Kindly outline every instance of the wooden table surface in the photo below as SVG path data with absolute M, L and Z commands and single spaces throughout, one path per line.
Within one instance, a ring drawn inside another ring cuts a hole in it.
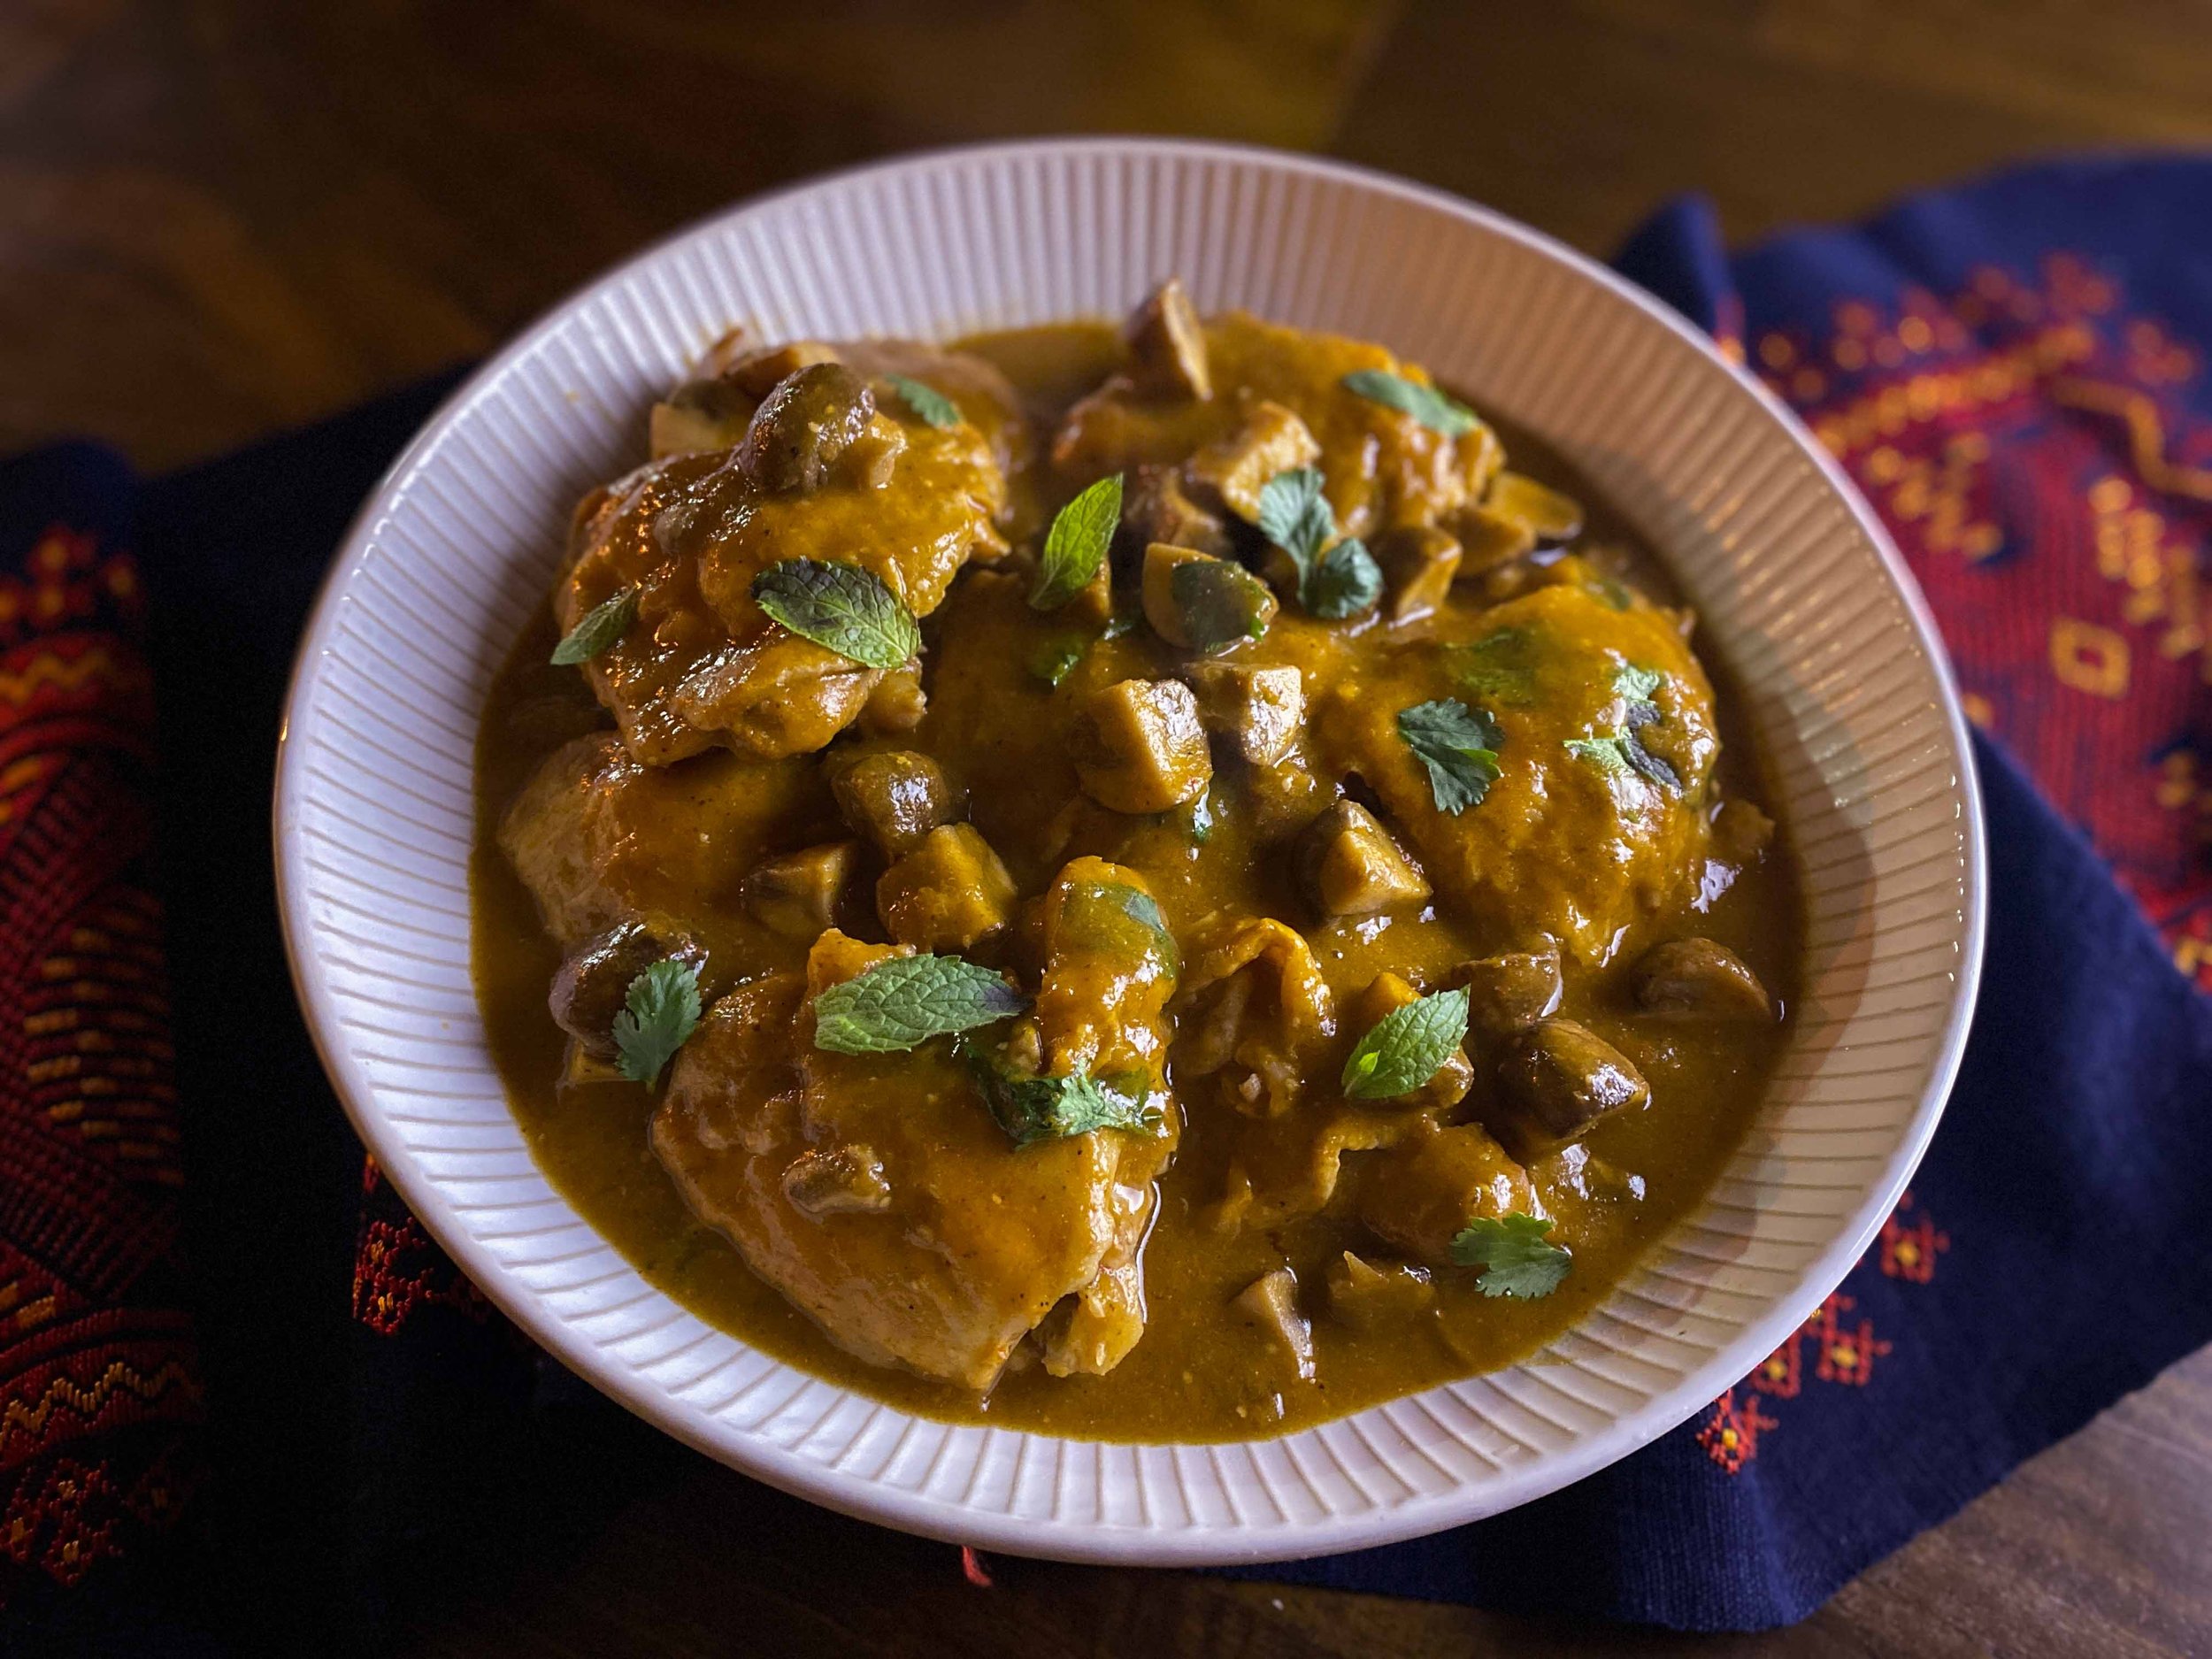
M 2192 1 L 1560 0 L 1523 6 L 1260 0 L 971 0 L 928 5 L 834 0 L 753 15 L 717 0 L 559 0 L 459 5 L 426 0 L 14 0 L 0 21 L 0 452 L 65 432 L 109 438 L 151 470 L 217 451 L 489 348 L 585 276 L 672 227 L 767 185 L 898 149 L 1056 129 L 1170 131 L 1325 150 L 1462 191 L 1601 255 L 1668 193 L 1695 187 L 1717 199 L 1731 237 L 1865 211 L 1897 192 L 2045 150 L 2212 140 L 2212 12 Z M 2212 1654 L 2212 1349 L 2196 1356 L 1872 1571 L 1793 1631 L 1697 1640 L 1515 1620 L 1454 1608 L 1194 1578 L 1004 1563 L 995 1591 L 967 1587 L 942 1549 L 844 1523 L 682 1453 L 593 1534 L 548 1555 L 517 1552 L 461 1595 L 426 1591 L 403 1609 L 424 1654 Z

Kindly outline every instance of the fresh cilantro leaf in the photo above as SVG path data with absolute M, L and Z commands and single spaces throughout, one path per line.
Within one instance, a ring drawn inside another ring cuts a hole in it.
M 900 398 L 926 426 L 941 430 L 961 424 L 962 416 L 956 405 L 941 392 L 922 381 L 902 374 L 890 374 L 884 378 Z
M 1358 396 L 1412 417 L 1423 425 L 1446 435 L 1458 437 L 1474 430 L 1480 423 L 1473 411 L 1437 388 L 1388 371 L 1369 369 L 1344 375 L 1342 384 Z
M 1483 801 L 1492 782 L 1500 775 L 1499 754 L 1504 733 L 1488 713 L 1453 698 L 1422 703 L 1402 710 L 1397 717 L 1398 733 L 1427 770 L 1433 799 L 1439 810 L 1455 816 Z
M 1470 992 L 1464 987 L 1423 996 L 1392 1011 L 1366 1033 L 1355 1046 L 1343 1069 L 1340 1084 L 1347 1097 L 1358 1100 L 1390 1099 L 1410 1094 L 1426 1085 L 1465 1039 L 1469 1024 Z
M 918 652 L 922 644 L 917 620 L 895 592 L 872 572 L 857 565 L 807 558 L 786 559 L 757 573 L 751 585 L 751 595 L 771 618 L 798 635 L 863 665 L 884 669 L 898 668 Z
M 1484 1268 L 1478 1286 L 1486 1296 L 1534 1300 L 1549 1294 L 1563 1282 L 1571 1266 L 1571 1253 L 1548 1240 L 1551 1221 L 1514 1210 L 1498 1217 L 1473 1218 L 1450 1242 L 1450 1257 L 1457 1265 Z
M 1091 484 L 1060 510 L 1048 533 L 1028 603 L 1038 611 L 1051 611 L 1065 604 L 1094 579 L 1105 558 L 1113 534 L 1119 523 L 1124 493 L 1124 476 L 1118 473 Z
M 1311 614 L 1328 620 L 1344 619 L 1362 613 L 1372 607 L 1380 597 L 1384 580 L 1376 561 L 1358 539 L 1348 537 L 1327 549 L 1303 583 L 1301 601 Z
M 640 589 L 633 585 L 592 608 L 560 641 L 549 659 L 555 665 L 576 665 L 595 658 L 618 643 L 631 627 L 636 617 L 640 595 Z
M 1267 540 L 1288 553 L 1303 580 L 1335 533 L 1334 517 L 1324 493 L 1324 475 L 1316 468 L 1288 469 L 1273 476 L 1261 490 L 1256 525 Z
M 1665 675 L 1658 671 L 1629 663 L 1616 672 L 1612 683 L 1614 691 L 1632 703 L 1650 703 L 1665 681 Z
M 971 1070 L 991 1115 L 1018 1147 L 1106 1129 L 1150 1131 L 1157 1128 L 1164 1118 L 1142 1077 L 1092 1078 L 1081 1072 L 1064 1077 L 1025 1077 L 1007 1071 L 1000 1063 L 978 1049 L 967 1051 Z
M 1171 821 L 1177 825 L 1193 844 L 1202 846 L 1210 840 L 1217 820 L 1210 788 L 1201 792 L 1193 802 L 1172 815 Z
M 1448 648 L 1457 682 L 1463 688 L 1496 704 L 1517 708 L 1530 706 L 1535 700 L 1535 671 L 1536 639 L 1530 629 L 1517 626 L 1498 629 L 1479 640 Z
M 1664 678 L 1650 671 L 1629 667 L 1617 672 L 1614 680 L 1615 689 L 1630 699 L 1621 727 L 1614 733 L 1595 737 L 1566 740 L 1564 746 L 1570 753 L 1594 762 L 1609 776 L 1632 771 L 1657 787 L 1679 795 L 1683 787 L 1679 776 L 1668 762 L 1647 749 L 1638 734 L 1641 727 L 1663 721 L 1663 714 L 1649 696 Z
M 854 978 L 826 988 L 814 998 L 817 1048 L 844 1054 L 879 1054 L 907 1050 L 933 1037 L 963 1032 L 1009 1018 L 1025 1009 L 1028 1000 L 994 972 L 958 957 L 922 955 L 879 960 Z
M 1564 746 L 1571 754 L 1593 762 L 1608 776 L 1624 773 L 1631 768 L 1624 739 L 1617 734 L 1592 738 L 1566 739 Z
M 702 1008 L 696 966 L 672 957 L 653 964 L 634 979 L 627 990 L 625 1006 L 612 1021 L 612 1034 L 618 1051 L 618 1069 L 627 1079 L 650 1086 L 698 1025 Z
M 1079 638 L 1058 637 L 1046 641 L 1033 652 L 1028 664 L 1031 673 L 1049 686 L 1056 687 L 1080 662 L 1087 651 L 1089 641 Z

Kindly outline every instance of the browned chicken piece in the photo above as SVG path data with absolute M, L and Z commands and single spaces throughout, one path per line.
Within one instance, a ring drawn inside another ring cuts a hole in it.
M 1125 488 L 1121 523 L 1115 542 L 1116 568 L 1133 568 L 1149 544 L 1159 542 L 1185 547 L 1221 558 L 1233 557 L 1235 548 L 1222 516 L 1193 502 L 1184 486 L 1180 467 L 1141 465 L 1129 470 Z
M 1503 953 L 1463 963 L 1450 977 L 1470 992 L 1470 1030 L 1493 1039 L 1512 1035 L 1557 1012 L 1563 995 L 1562 967 L 1556 944 L 1548 943 L 1543 949 Z
M 1430 1079 L 1409 1094 L 1391 1098 L 1385 1103 L 1402 1110 L 1442 1111 L 1458 1104 L 1467 1094 L 1473 1083 L 1474 1069 L 1463 1048 L 1455 1048 L 1449 1052 Z M 1355 1033 L 1364 1033 L 1397 1009 L 1418 1001 L 1420 993 L 1399 974 L 1386 971 L 1378 974 L 1353 1004 L 1347 1027 Z
M 742 891 L 747 910 L 765 927 L 787 939 L 807 943 L 837 923 L 850 894 L 860 861 L 857 843 L 842 841 L 808 848 L 758 864 L 744 880 Z
M 1302 835 L 1295 857 L 1302 885 L 1321 917 L 1365 916 L 1425 901 L 1431 895 L 1431 886 L 1371 813 L 1354 801 L 1340 800 L 1326 809 Z
M 1296 1277 L 1291 1269 L 1282 1266 L 1252 1282 L 1233 1300 L 1233 1308 L 1260 1327 L 1292 1361 L 1300 1381 L 1314 1381 L 1316 1370 L 1310 1324 L 1298 1307 Z
M 549 757 L 502 818 L 500 845 L 536 901 L 550 933 L 563 944 L 575 944 L 632 917 L 660 913 L 697 926 L 741 909 L 740 888 L 750 869 L 775 849 L 799 841 L 830 818 L 826 791 L 814 769 L 799 760 L 754 762 L 724 752 L 665 768 L 640 766 L 610 734 L 575 739 Z
M 1225 924 L 1194 939 L 1179 1002 L 1177 1072 L 1187 1080 L 1221 1075 L 1223 1095 L 1234 1110 L 1270 1118 L 1288 1112 L 1300 1099 L 1310 1078 L 1327 1081 L 1322 1056 L 1337 1028 L 1332 996 L 1306 939 L 1274 918 L 1246 917 Z
M 1479 421 L 1457 438 L 1436 431 L 1408 414 L 1356 394 L 1344 385 L 1345 376 L 1362 370 L 1420 375 L 1379 345 L 1268 324 L 1233 311 L 1205 320 L 1202 327 L 1212 398 L 1166 401 L 1146 395 L 1126 376 L 1118 376 L 1069 411 L 1053 440 L 1053 463 L 1072 481 L 1142 466 L 1171 466 L 1217 442 L 1235 441 L 1256 405 L 1271 403 L 1295 416 L 1317 445 L 1340 529 L 1369 539 L 1400 526 L 1435 523 L 1486 489 L 1500 458 L 1497 440 Z M 1147 540 L 1168 540 L 1215 550 L 1185 534 L 1151 533 Z M 1256 489 L 1266 482 L 1256 460 L 1245 481 Z M 1285 451 L 1271 453 L 1268 464 L 1304 465 Z
M 1326 1269 L 1330 1313 L 1336 1320 L 1360 1333 L 1378 1332 L 1402 1325 L 1430 1311 L 1435 1304 L 1435 1287 L 1427 1270 L 1415 1264 L 1369 1259 L 1346 1249 Z
M 963 823 L 940 826 L 888 868 L 876 884 L 877 910 L 886 930 L 895 941 L 926 952 L 956 953 L 969 951 L 1004 930 L 1012 920 L 1018 896 L 1014 883 L 997 855 L 973 826 Z
M 1027 472 L 1037 460 L 1037 439 L 1022 398 L 1000 369 L 981 357 L 910 341 L 872 338 L 841 343 L 837 349 L 845 362 L 875 388 L 878 409 L 911 430 L 922 423 L 918 412 L 907 407 L 887 380 L 895 374 L 919 381 L 951 400 L 967 423 L 981 434 L 1010 485 Z
M 757 409 L 735 449 L 674 457 L 643 469 L 605 495 L 582 528 L 580 549 L 555 591 L 557 618 L 566 631 L 603 602 L 634 589 L 637 616 L 625 635 L 583 669 L 638 760 L 662 765 L 719 744 L 764 759 L 818 749 L 856 717 L 884 674 L 787 632 L 769 619 L 752 595 L 753 580 L 773 564 L 801 557 L 863 565 L 918 617 L 930 613 L 967 559 L 1004 550 L 996 521 L 1006 503 L 1005 477 L 984 436 L 966 423 L 945 428 L 898 422 L 877 411 L 872 389 L 843 364 L 815 363 L 780 382 Z
M 986 1110 L 967 1068 L 942 1041 L 891 1056 L 845 1056 L 814 1048 L 808 1002 L 823 990 L 900 951 L 828 933 L 814 947 L 804 981 L 785 975 L 742 987 L 718 1002 L 679 1055 L 652 1131 L 655 1148 L 696 1213 L 732 1239 L 754 1271 L 811 1316 L 842 1348 L 874 1363 L 895 1363 L 979 1391 L 991 1386 L 1017 1344 L 1064 1299 L 1088 1290 L 1125 1233 L 1130 1187 L 1144 1194 L 1164 1153 L 1165 1136 L 1105 1130 L 1017 1146 Z
M 1377 1235 L 1417 1260 L 1436 1268 L 1449 1264 L 1451 1241 L 1475 1217 L 1495 1218 L 1513 1210 L 1529 1215 L 1539 1211 L 1526 1172 L 1485 1129 L 1471 1124 L 1440 1129 L 1425 1124 L 1366 1170 L 1360 1189 L 1360 1217 Z
M 1433 526 L 1414 526 L 1394 530 L 1380 538 L 1372 551 L 1384 577 L 1387 594 L 1386 612 L 1393 622 L 1408 622 L 1429 615 L 1445 603 L 1462 561 L 1462 549 L 1455 537 Z
M 1200 662 L 1181 670 L 1181 679 L 1193 688 L 1202 724 L 1209 733 L 1225 738 L 1238 755 L 1256 765 L 1271 766 L 1282 761 L 1296 741 L 1303 725 L 1305 704 L 1302 671 L 1294 666 L 1262 667 L 1226 662 Z
M 844 819 L 854 830 L 866 835 L 885 856 L 895 858 L 914 849 L 937 828 L 959 818 L 962 803 L 939 764 L 928 756 L 912 750 L 889 749 L 867 752 L 832 771 L 832 786 Z
M 1103 687 L 1086 701 L 1071 737 L 1076 769 L 1084 791 L 1102 805 L 1118 812 L 1139 814 L 1159 812 L 1187 803 L 1202 792 L 1212 777 L 1211 759 L 1193 692 L 1179 680 L 1131 679 Z
M 1164 282 L 1131 314 L 1125 329 L 1131 380 L 1139 392 L 1148 396 L 1206 399 L 1212 396 L 1204 338 L 1199 319 L 1179 280 L 1171 277 Z
M 1649 1100 L 1649 1086 L 1637 1068 L 1623 1054 L 1575 1020 L 1552 1017 L 1515 1038 L 1499 1070 L 1502 1095 L 1490 1118 L 1491 1130 L 1524 1164 L 1578 1139 L 1605 1116 L 1643 1107 Z
M 1709 939 L 1692 938 L 1664 942 L 1646 952 L 1631 973 L 1631 995 L 1639 1010 L 1660 1018 L 1687 1020 L 1770 1022 L 1775 1017 L 1774 1002 L 1755 973 L 1736 954 Z

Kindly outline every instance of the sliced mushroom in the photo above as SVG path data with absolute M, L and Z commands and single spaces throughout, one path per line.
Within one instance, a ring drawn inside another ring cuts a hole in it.
M 548 1006 L 556 1024 L 575 1039 L 586 1053 L 600 1060 L 611 1060 L 618 1051 L 612 1033 L 615 1018 L 623 1010 L 631 983 L 654 964 L 672 956 L 697 969 L 703 967 L 706 954 L 687 936 L 671 929 L 657 931 L 639 920 L 626 920 L 586 941 L 565 957 L 551 980 Z
M 836 923 L 841 903 L 856 872 L 860 849 L 851 841 L 812 847 L 761 864 L 745 879 L 742 891 L 747 911 L 764 926 L 782 935 L 801 941 L 810 941 Z
M 1131 379 L 1139 390 L 1150 396 L 1209 399 L 1212 394 L 1205 341 L 1200 321 L 1179 278 L 1171 277 L 1161 284 L 1132 314 L 1124 328 Z
M 678 454 L 727 449 L 741 440 L 758 400 L 718 378 L 687 382 L 652 407 L 649 420 L 649 455 L 657 461 Z
M 841 459 L 863 439 L 874 418 L 873 396 L 864 381 L 841 363 L 824 362 L 807 365 L 778 382 L 755 413 L 736 453 L 737 465 L 765 491 L 810 493 L 831 481 Z
M 1211 490 L 1235 513 L 1248 522 L 1257 522 L 1261 491 L 1279 472 L 1315 464 L 1322 454 L 1317 442 L 1302 419 L 1294 411 L 1273 402 L 1259 401 L 1248 410 L 1244 426 L 1235 434 L 1200 450 L 1186 465 L 1191 481 Z
M 780 1182 L 788 1202 L 811 1217 L 882 1211 L 889 1207 L 893 1194 L 879 1158 L 871 1148 L 856 1143 L 826 1148 L 812 1148 L 799 1155 L 783 1171 Z
M 1395 1328 L 1428 1311 L 1434 1304 L 1434 1286 L 1427 1270 L 1409 1263 L 1369 1261 L 1348 1249 L 1326 1268 L 1330 1314 L 1339 1321 L 1363 1333 Z
M 1557 944 L 1549 942 L 1542 950 L 1504 953 L 1464 963 L 1450 977 L 1470 991 L 1470 1027 L 1494 1037 L 1503 1037 L 1525 1029 L 1557 1012 L 1564 991 Z
M 1211 651 L 1263 636 L 1277 611 L 1277 600 L 1269 587 L 1238 564 L 1185 548 L 1156 541 L 1146 550 L 1141 588 L 1143 611 L 1154 632 L 1166 642 L 1187 649 Z
M 1191 664 L 1181 676 L 1195 695 L 1201 721 L 1208 731 L 1228 740 L 1240 756 L 1256 765 L 1271 766 L 1281 761 L 1296 739 L 1304 718 L 1305 704 L 1301 671 L 1294 666 L 1258 667 L 1242 664 L 1204 662 Z
M 1404 623 L 1430 614 L 1444 603 L 1462 561 L 1461 543 L 1449 534 L 1434 526 L 1411 526 L 1393 531 L 1379 538 L 1372 550 L 1386 580 L 1388 614 L 1393 620 Z
M 1294 858 L 1301 884 L 1323 918 L 1369 915 L 1428 899 L 1432 888 L 1370 811 L 1354 801 L 1340 800 L 1324 811 L 1302 835 Z
M 1180 681 L 1132 679 L 1102 687 L 1086 702 L 1071 734 L 1074 764 L 1085 793 L 1110 810 L 1133 814 L 1158 813 L 1188 803 L 1202 792 L 1212 776 L 1211 759 L 1194 694 Z
M 1483 503 L 1486 512 L 1525 525 L 1537 546 L 1552 547 L 1569 541 L 1580 533 L 1583 524 L 1583 511 L 1576 501 L 1523 474 L 1504 471 L 1498 472 Z
M 1120 533 L 1117 539 L 1116 557 L 1133 566 L 1150 543 L 1157 541 L 1188 548 L 1219 557 L 1231 557 L 1234 548 L 1223 518 L 1189 499 L 1177 467 L 1142 464 L 1130 470 L 1125 492 Z
M 1017 898 L 1015 885 L 999 856 L 973 826 L 963 823 L 942 826 L 932 831 L 917 848 L 895 862 L 876 884 L 877 910 L 893 940 L 923 951 L 966 951 L 1005 928 L 1014 918 Z
M 1409 1093 L 1379 1102 L 1397 1109 L 1442 1110 L 1457 1104 L 1468 1093 L 1473 1082 L 1473 1068 L 1463 1048 L 1453 1048 L 1427 1082 Z M 1418 1001 L 1421 993 L 1400 975 L 1386 971 L 1378 973 L 1353 1004 L 1348 1029 L 1356 1035 L 1368 1031 L 1397 1009 Z
M 1772 999 L 1751 969 L 1733 952 L 1709 939 L 1691 938 L 1656 945 L 1640 959 L 1631 975 L 1631 994 L 1640 1010 L 1655 1017 L 1684 1020 L 1767 1022 L 1775 1018 Z
M 1263 1327 L 1280 1344 L 1294 1363 L 1301 1380 L 1311 1382 L 1316 1374 L 1310 1325 L 1296 1305 L 1296 1277 L 1287 1266 L 1272 1271 L 1250 1284 L 1234 1298 L 1232 1306 Z
M 1515 1157 L 1525 1164 L 1579 1137 L 1600 1120 L 1612 1113 L 1640 1108 L 1649 1100 L 1649 1086 L 1637 1068 L 1621 1053 L 1578 1022 L 1551 1017 L 1515 1039 L 1499 1071 L 1504 1095 L 1489 1126 Z
M 842 817 L 853 829 L 867 836 L 887 857 L 896 857 L 918 847 L 933 831 L 958 817 L 960 804 L 955 790 L 933 758 L 911 750 L 881 750 L 862 756 L 836 772 L 831 784 Z

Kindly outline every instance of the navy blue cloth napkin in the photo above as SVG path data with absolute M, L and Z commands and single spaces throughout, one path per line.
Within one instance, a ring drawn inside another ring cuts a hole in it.
M 1412 1543 L 1243 1575 L 1698 1629 L 1758 1628 L 1800 1618 L 1855 1573 L 2212 1336 L 2212 1230 L 2200 1171 L 2212 1164 L 2212 1010 L 2173 964 L 2192 936 L 2193 862 L 2157 864 L 2157 836 L 2107 836 L 2077 771 L 2062 777 L 2063 818 L 1999 747 L 1980 743 L 1993 880 L 1987 970 L 1962 1078 L 1928 1157 L 1876 1248 L 1794 1340 L 1692 1422 L 1601 1474 L 1509 1516 Z M 184 473 L 142 483 L 96 450 L 52 450 L 0 469 L 0 570 L 30 546 L 56 510 L 42 486 L 109 492 L 103 524 L 131 522 L 147 591 L 162 763 L 161 816 L 192 1246 L 212 1477 L 172 1543 L 207 1563 L 188 1624 L 304 1633 L 337 1615 L 361 1633 L 427 1564 L 468 1558 L 465 1529 L 594 1525 L 641 1469 L 686 1457 L 552 1369 L 490 1316 L 374 1180 L 361 1220 L 362 1165 L 293 1007 L 268 874 L 270 764 L 292 648 L 330 549 L 382 467 L 452 383 L 449 377 Z M 2085 262 L 2068 280 L 2130 282 L 2158 296 L 2157 336 L 2119 345 L 2146 358 L 2212 340 L 2212 288 L 2153 202 L 2208 223 L 2206 168 L 2029 173 L 1928 201 L 1861 231 L 1812 234 L 1728 260 L 1697 209 L 1673 209 L 1629 251 L 1632 270 L 1787 381 L 1823 352 L 1821 398 L 1798 400 L 1812 419 L 1849 421 L 1897 375 L 2011 348 L 2008 321 L 1908 326 L 1918 284 L 1950 296 L 1993 263 L 2031 288 L 2041 250 L 2061 246 Z M 2044 518 L 2116 475 L 2150 496 L 2130 419 L 2092 414 L 2071 495 L 1995 483 L 1945 520 L 1957 535 L 1990 524 L 1999 542 L 1946 577 L 1985 618 L 2004 606 L 1973 588 L 2095 556 L 2078 536 L 2044 536 Z M 575 1509 L 565 1521 L 501 1510 L 499 1459 L 545 1461 L 549 1445 L 595 1469 L 590 1480 L 533 1484 L 533 1504 Z M 1993 662 L 1967 677 L 1994 725 L 2016 713 L 2039 733 L 2074 731 Z M 59 1597 L 70 1629 L 99 1626 L 89 1599 L 135 1591 L 119 1568 Z M 113 1617 L 138 1632 L 177 1604 L 173 1586 Z M 1957 418 L 1938 437 L 1978 431 L 1985 464 L 2011 432 Z M 2052 390 L 2029 375 L 2013 398 L 2031 426 Z M 1834 308 L 1863 298 L 1877 310 L 1871 329 L 1839 324 Z M 2094 326 L 2123 333 L 2143 315 L 2116 303 Z M 1880 469 L 1922 458 L 1901 427 Z M 2196 386 L 2185 376 L 2157 391 L 2169 417 Z M 2167 780 L 2172 748 L 2127 757 Z M 2111 669 L 2086 635 L 2079 674 Z M 2108 632 L 2162 625 L 2113 614 Z

